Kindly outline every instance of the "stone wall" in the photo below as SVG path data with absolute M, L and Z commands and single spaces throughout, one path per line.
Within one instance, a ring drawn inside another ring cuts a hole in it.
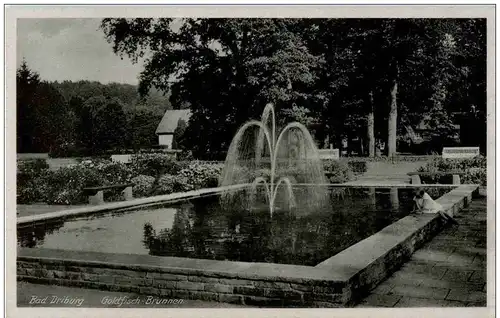
M 212 301 L 268 307 L 296 306 L 325 307 L 341 307 L 349 299 L 348 295 L 343 295 L 348 289 L 341 284 L 327 281 L 284 281 L 256 280 L 226 277 L 217 274 L 210 276 L 178 272 L 174 273 L 158 269 L 157 271 L 145 270 L 135 266 L 131 269 L 106 267 L 106 264 L 96 264 L 74 261 L 47 259 L 24 258 L 20 257 L 17 262 L 17 268 L 18 280 L 36 283 L 135 293 L 167 298 L 192 299 Z

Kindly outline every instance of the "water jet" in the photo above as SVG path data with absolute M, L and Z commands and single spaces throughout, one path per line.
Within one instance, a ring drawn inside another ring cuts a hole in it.
M 328 200 L 328 194 L 325 186 L 326 180 L 318 150 L 314 140 L 307 128 L 303 124 L 296 122 L 288 123 L 277 136 L 277 128 L 275 112 L 273 104 L 267 104 L 263 111 L 260 121 L 251 120 L 243 124 L 237 132 L 230 144 L 219 186 L 223 186 L 247 183 L 251 184 L 248 194 L 247 201 L 250 209 L 256 205 L 258 187 L 263 187 L 265 192 L 265 198 L 271 217 L 276 210 L 279 202 L 286 211 L 295 208 L 310 210 L 324 205 Z M 302 189 L 299 201 L 292 185 L 297 183 L 312 185 Z M 227 206 L 235 192 L 225 192 L 221 197 L 222 202 Z

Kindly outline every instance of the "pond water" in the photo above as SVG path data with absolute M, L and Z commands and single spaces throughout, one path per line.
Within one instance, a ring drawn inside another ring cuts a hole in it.
M 311 212 L 306 209 L 278 209 L 271 218 L 267 207 L 264 203 L 250 209 L 238 202 L 226 207 L 221 206 L 218 195 L 200 197 L 180 202 L 126 211 L 116 211 L 18 228 L 18 246 L 36 248 L 41 247 L 46 248 L 113 253 L 143 254 L 224 260 L 308 265 L 313 266 L 373 234 L 410 213 L 413 207 L 413 188 L 342 188 L 329 188 L 331 196 L 329 205 Z M 442 187 L 425 189 L 435 200 L 453 188 Z M 300 188 L 293 190 L 297 195 L 296 200 L 300 202 Z

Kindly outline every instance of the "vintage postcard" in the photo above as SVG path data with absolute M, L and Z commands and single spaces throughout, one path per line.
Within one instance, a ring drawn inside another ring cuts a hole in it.
M 40 6 L 6 5 L 7 185 L 6 229 L 7 317 L 174 316 L 266 315 L 357 316 L 444 316 L 490 317 L 495 310 L 495 90 L 495 5 L 245 6 L 142 6 L 138 5 Z

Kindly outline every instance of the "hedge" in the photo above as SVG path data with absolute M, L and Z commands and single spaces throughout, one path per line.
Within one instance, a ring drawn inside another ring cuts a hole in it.
M 333 160 L 324 160 L 324 167 L 325 173 L 329 174 L 329 181 L 332 183 L 344 183 L 352 180 L 355 178 L 355 174 L 351 168 L 349 164 L 343 161 Z
M 351 170 L 352 170 L 354 174 L 359 175 L 364 174 L 367 170 L 367 162 L 365 161 L 348 161 L 348 165 Z
M 473 158 L 463 159 L 450 159 L 436 158 L 430 161 L 424 166 L 418 169 L 419 172 L 434 172 L 457 171 L 461 171 L 465 172 L 465 175 L 461 176 L 461 183 L 468 184 L 478 184 L 482 186 L 486 186 L 487 174 L 487 164 L 486 157 L 480 155 Z M 424 183 L 438 183 L 442 181 L 443 177 L 435 176 L 423 176 L 421 178 Z

